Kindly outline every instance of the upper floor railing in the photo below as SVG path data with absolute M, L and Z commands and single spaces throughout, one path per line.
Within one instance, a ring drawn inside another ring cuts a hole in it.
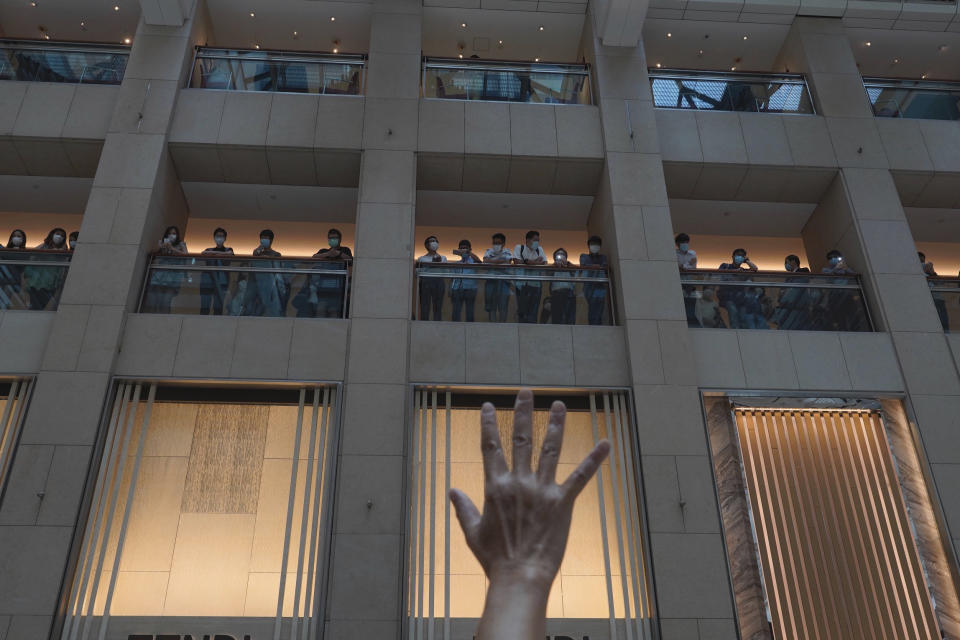
M 417 288 L 414 309 L 415 319 L 476 322 L 609 325 L 615 323 L 610 293 L 610 277 L 607 267 L 569 266 L 539 266 L 496 264 L 469 264 L 445 262 L 420 263 L 416 267 Z
M 56 310 L 72 256 L 72 252 L 63 251 L 0 249 L 0 310 Z
M 349 262 L 305 258 L 214 256 L 206 254 L 183 256 L 153 255 L 139 305 L 140 313 L 188 314 L 244 316 L 346 318 L 351 266 Z
M 320 54 L 255 50 L 234 50 L 199 47 L 196 51 L 189 87 L 226 90 L 345 95 L 359 95 L 363 93 L 364 81 L 365 56 L 356 55 Z
M 928 277 L 928 282 L 935 307 L 944 331 L 949 332 L 952 324 L 957 327 L 957 321 L 960 317 L 960 278 L 942 277 Z
M 692 327 L 750 329 L 768 329 L 822 331 L 872 331 L 873 327 L 857 275 L 827 275 L 806 273 L 695 270 L 680 272 L 688 325 Z
M 590 73 L 589 66 L 582 64 L 558 64 L 427 58 L 423 62 L 423 97 L 436 99 L 584 105 L 592 104 Z
M 815 110 L 804 76 L 800 74 L 766 74 L 656 69 L 650 69 L 649 74 L 655 107 L 661 108 L 720 111 L 808 114 L 814 114 Z
M 80 43 L 57 44 L 41 41 L 0 40 L 0 80 L 119 85 L 122 81 L 129 55 L 129 48 Z
M 875 116 L 880 117 L 944 120 L 960 120 L 960 83 L 933 82 L 875 78 L 864 78 L 863 82 Z

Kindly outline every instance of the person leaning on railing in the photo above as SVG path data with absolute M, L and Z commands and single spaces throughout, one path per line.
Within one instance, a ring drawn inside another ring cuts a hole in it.
M 511 290 L 511 285 L 509 280 L 498 278 L 484 280 L 484 300 L 489 322 L 507 323 L 507 315 Z M 484 252 L 482 263 L 489 264 L 495 264 L 508 265 L 512 262 L 513 256 L 509 248 L 505 246 L 506 238 L 503 233 L 495 233 L 492 237 L 492 247 Z M 491 270 L 487 273 L 500 273 L 500 270 Z
M 461 310 L 465 310 L 465 320 L 472 323 L 475 318 L 475 304 L 478 291 L 478 283 L 477 278 L 453 278 L 450 289 L 450 295 L 452 306 L 452 321 L 457 322 L 461 319 Z M 469 240 L 463 238 L 458 245 L 458 249 L 453 252 L 460 257 L 460 264 L 479 264 L 482 260 L 472 252 L 472 246 Z M 471 274 L 476 270 L 468 269 L 460 269 L 462 274 Z
M 29 309 L 34 310 L 44 310 L 59 290 L 63 273 L 59 268 L 26 266 L 23 271 L 24 279 L 29 295 Z M 69 251 L 66 243 L 67 233 L 63 228 L 55 228 L 48 233 L 43 243 L 37 246 L 37 250 L 63 252 Z M 43 256 L 38 257 L 42 260 Z
M 244 303 L 244 315 L 249 315 L 273 317 L 282 317 L 286 315 L 285 311 L 289 297 L 289 284 L 286 274 L 278 272 L 270 272 L 256 271 L 250 276 L 246 287 Z M 260 243 L 252 253 L 256 257 L 280 258 L 282 254 L 272 248 L 275 235 L 271 229 L 265 229 L 260 232 Z M 275 269 L 282 269 L 284 265 L 279 261 L 258 261 L 256 266 Z
M 17 265 L 0 263 L 0 309 L 11 308 L 14 298 L 18 298 L 22 288 L 23 266 Z M 23 230 L 15 229 L 10 234 L 6 248 L 8 250 L 23 250 L 26 245 L 26 235 Z
M 212 310 L 215 315 L 222 315 L 229 283 L 229 274 L 224 271 L 203 271 L 201 275 L 200 298 L 201 296 L 200 315 L 208 315 Z M 218 256 L 234 255 L 233 249 L 224 245 L 228 234 L 225 229 L 218 227 L 213 233 L 215 246 L 204 250 L 201 255 Z M 226 266 L 227 263 L 220 259 L 206 260 L 206 266 Z
M 516 280 L 517 315 L 519 323 L 536 323 L 542 292 L 541 282 L 537 280 L 522 280 Z M 538 231 L 530 230 L 525 237 L 525 243 L 516 245 L 513 251 L 513 263 L 520 265 L 547 265 L 547 259 L 546 255 L 540 244 L 540 235 Z
M 606 305 L 607 285 L 588 283 L 583 284 L 583 295 L 587 303 L 588 313 L 588 324 L 593 325 L 602 325 Z M 602 245 L 602 239 L 598 236 L 594 235 L 587 240 L 588 253 L 581 253 L 579 260 L 580 266 L 607 267 L 608 263 L 607 256 L 600 253 Z M 593 275 L 588 271 L 585 275 Z
M 297 309 L 297 317 L 340 318 L 343 313 L 346 277 L 342 275 L 316 276 L 310 275 L 306 283 L 292 301 L 293 306 Z M 346 269 L 353 258 L 350 248 L 342 245 L 342 234 L 339 229 L 330 228 L 327 235 L 329 246 L 319 250 L 313 257 L 332 264 L 322 266 L 321 270 Z
M 178 294 L 184 278 L 184 272 L 170 269 L 153 269 L 148 287 L 145 304 L 147 308 L 156 313 L 171 313 L 172 300 Z M 158 244 L 157 256 L 184 256 L 188 254 L 187 247 L 177 226 L 169 226 Z M 175 260 L 167 260 L 162 264 L 169 264 Z
M 782 287 L 779 294 L 777 307 L 772 319 L 779 329 L 794 330 L 803 330 L 809 328 L 811 308 L 816 301 L 816 294 L 811 298 L 812 290 L 800 287 Z M 809 268 L 801 267 L 799 257 L 791 253 L 784 259 L 784 268 L 787 272 L 797 274 L 810 274 Z M 787 277 L 785 283 L 803 284 L 809 282 L 809 276 Z
M 433 313 L 433 320 L 438 321 L 442 319 L 441 315 L 445 286 L 444 280 L 441 278 L 419 277 L 419 292 L 420 320 L 431 320 L 430 314 Z M 427 250 L 426 254 L 417 258 L 417 263 L 440 263 L 447 262 L 446 257 L 438 253 L 439 243 L 437 236 L 430 235 L 424 241 L 424 245 Z
M 755 299 L 753 292 L 749 291 L 752 287 L 732 286 L 722 286 L 717 289 L 720 305 L 728 312 L 730 328 L 738 329 L 767 328 L 765 321 L 759 327 L 758 316 L 762 320 L 759 301 Z M 732 271 L 741 272 L 745 271 L 756 272 L 759 268 L 748 257 L 745 249 L 739 247 L 733 251 L 731 263 L 721 263 L 717 269 L 724 271 Z M 732 277 L 722 276 L 720 280 L 732 280 Z
M 565 269 L 574 266 L 567 259 L 566 249 L 560 248 L 554 252 L 554 266 L 557 270 L 550 280 L 549 287 L 552 324 L 575 324 L 576 316 L 576 299 L 574 282 L 562 278 L 575 276 L 575 271 Z

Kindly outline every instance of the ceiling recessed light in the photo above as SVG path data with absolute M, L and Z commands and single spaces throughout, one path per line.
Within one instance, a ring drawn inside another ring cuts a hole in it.
M 942 53 L 943 52 L 944 52 L 949 48 L 948 45 L 944 44 L 942 44 L 938 46 L 938 51 Z
M 37 7 L 38 5 L 39 4 L 35 1 L 32 1 L 29 3 L 31 7 Z
M 540 60 L 539 56 L 538 58 L 537 56 L 535 59 L 535 62 L 539 62 Z
M 460 59 L 463 59 L 463 54 L 462 53 L 458 54 L 458 56 Z
M 868 41 L 864 42 L 865 46 L 870 47 L 872 44 L 872 42 Z
M 254 47 L 257 51 L 258 50 L 260 49 L 260 45 L 259 44 L 255 44 Z
M 126 37 L 125 39 L 124 37 L 123 43 L 127 45 L 131 44 L 132 41 L 130 37 Z
M 46 40 L 51 40 L 50 35 L 45 33 L 44 35 L 43 33 L 43 39 Z
M 463 22 L 460 23 L 460 28 L 467 28 L 467 23 Z
M 113 10 L 115 11 L 119 11 L 120 9 L 119 5 L 114 5 Z
M 256 14 L 254 13 L 256 12 L 252 11 L 249 14 L 249 16 L 252 18 L 254 18 Z
M 87 27 L 86 26 L 85 21 L 81 21 L 80 26 L 81 30 L 83 31 L 87 31 Z
M 925 79 L 927 78 L 927 74 L 925 73 L 921 75 L 921 79 Z
M 545 26 L 543 25 L 539 25 L 538 30 L 538 31 L 542 32 L 545 31 Z
M 503 40 L 499 40 L 498 43 L 498 45 L 502 46 L 503 44 Z
M 656 68 L 661 68 L 661 63 L 658 62 L 655 64 Z
M 744 35 L 743 38 L 744 41 L 748 39 L 748 36 L 746 35 Z
M 899 58 L 894 58 L 893 60 L 893 64 L 899 64 L 900 60 Z
M 293 31 L 292 36 L 293 39 L 299 39 L 299 32 L 297 31 Z
M 699 49 L 701 50 L 698 50 L 698 55 L 702 55 L 701 56 L 704 54 L 704 50 L 703 49 Z
M 730 71 L 734 71 L 736 70 L 736 66 L 732 66 L 730 69 Z
M 336 20 L 335 16 L 330 16 L 330 21 L 333 22 Z
M 672 33 L 670 32 L 669 32 L 665 35 L 667 36 L 665 37 L 672 38 Z

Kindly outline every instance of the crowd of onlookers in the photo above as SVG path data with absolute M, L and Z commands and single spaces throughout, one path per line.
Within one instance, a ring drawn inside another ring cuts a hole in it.
M 32 310 L 41 310 L 46 309 L 59 290 L 64 276 L 64 270 L 37 266 L 6 264 L 0 264 L 0 310 L 14 306 L 14 297 L 26 296 L 25 306 Z M 75 231 L 68 234 L 63 228 L 55 228 L 50 231 L 41 243 L 30 249 L 26 233 L 19 229 L 12 230 L 6 245 L 0 244 L 0 249 L 16 251 L 33 250 L 60 252 L 73 252 L 79 233 Z

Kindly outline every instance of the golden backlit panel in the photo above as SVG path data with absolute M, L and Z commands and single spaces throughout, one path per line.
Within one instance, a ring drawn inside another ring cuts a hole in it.
M 0 492 L 2 490 L 11 468 L 16 444 L 25 413 L 26 404 L 32 385 L 32 381 L 27 379 L 13 380 L 9 388 L 9 396 L 0 395 Z
M 92 506 L 78 574 L 74 579 L 69 619 L 63 636 L 69 639 L 104 615 L 107 601 L 111 597 L 109 615 L 114 619 L 146 618 L 144 624 L 165 627 L 157 617 L 273 618 L 277 615 L 281 575 L 285 576 L 281 616 L 310 616 L 313 608 L 315 571 L 320 567 L 323 462 L 332 436 L 333 412 L 317 391 L 318 412 L 312 420 L 312 389 L 306 395 L 295 475 L 293 459 L 299 412 L 297 406 L 155 402 L 145 436 L 140 438 L 146 415 L 144 403 L 115 420 L 117 438 L 107 443 L 98 501 Z M 114 561 L 122 543 L 118 575 L 110 595 Z M 125 504 L 134 468 L 136 472 L 132 505 Z M 293 511 L 287 515 L 293 485 Z
M 447 521 L 447 471 L 450 475 L 450 485 L 464 491 L 482 510 L 483 500 L 483 473 L 480 449 L 480 409 L 450 409 L 450 463 L 446 461 L 447 414 L 443 392 L 438 394 L 438 407 L 434 410 L 432 392 L 419 392 L 418 399 L 429 406 L 418 411 L 413 446 L 413 477 L 411 481 L 411 524 L 409 562 L 410 615 L 414 618 L 478 618 L 482 612 L 486 583 L 484 572 L 468 547 L 452 507 Z M 590 482 L 576 501 L 566 553 L 548 600 L 547 618 L 623 618 L 629 609 L 632 618 L 648 614 L 648 599 L 636 577 L 644 573 L 637 504 L 636 479 L 630 451 L 622 458 L 614 454 L 603 464 L 601 472 L 604 509 L 602 518 L 596 478 Z M 595 445 L 590 411 L 569 411 L 567 418 L 564 442 L 557 471 L 558 483 L 563 481 Z M 498 410 L 497 417 L 505 458 L 512 465 L 512 410 Z M 533 464 L 536 468 L 550 412 L 540 409 L 533 414 Z M 597 439 L 613 435 L 615 454 L 622 443 L 621 433 L 608 434 L 602 401 L 598 400 Z M 449 526 L 449 570 L 445 572 L 446 534 Z M 450 606 L 447 612 L 445 601 L 446 574 L 449 578 Z M 621 576 L 620 548 L 628 571 Z M 613 597 L 612 612 L 608 594 L 608 579 Z
M 766 591 L 777 639 L 819 638 L 825 640 L 936 640 L 940 636 L 880 416 L 876 412 L 840 410 L 825 411 L 736 409 L 736 421 Z

